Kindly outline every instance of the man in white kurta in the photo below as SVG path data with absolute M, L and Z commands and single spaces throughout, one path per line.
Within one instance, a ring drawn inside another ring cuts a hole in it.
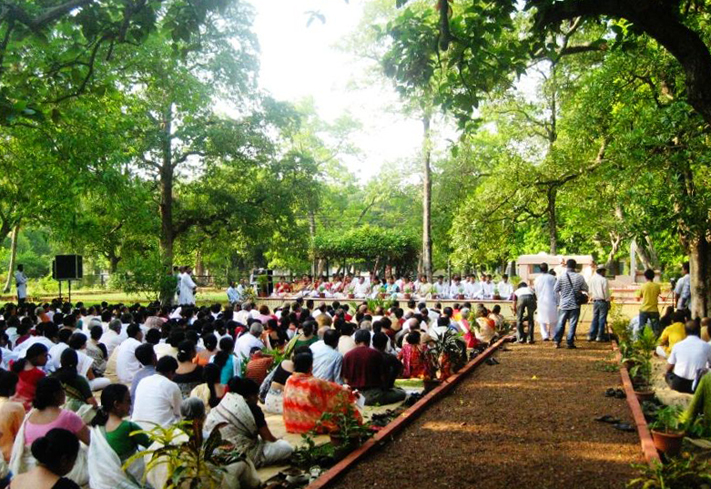
M 360 276 L 354 290 L 355 296 L 357 298 L 366 298 L 370 293 L 371 289 L 370 284 L 365 282 L 365 277 Z
M 195 296 L 194 296 L 196 287 L 197 287 L 191 276 L 192 268 L 187 266 L 184 274 L 181 281 L 181 285 L 179 301 L 179 305 L 195 305 Z
M 449 298 L 449 287 L 443 280 L 444 276 L 440 275 L 437 281 L 433 286 L 434 291 L 440 299 Z
M 548 341 L 552 335 L 553 329 L 557 323 L 558 316 L 557 307 L 557 295 L 554 290 L 556 282 L 556 277 L 548 273 L 548 265 L 544 262 L 541 266 L 541 274 L 535 279 L 534 288 L 537 298 L 537 313 L 540 330 L 543 341 Z
M 514 288 L 512 284 L 508 280 L 508 275 L 504 274 L 501 281 L 497 285 L 499 295 L 502 300 L 509 300 L 513 294 Z
M 26 301 L 27 295 L 27 285 L 28 279 L 24 272 L 24 268 L 23 265 L 18 265 L 17 270 L 15 273 L 15 277 L 17 292 L 18 304 L 22 304 Z

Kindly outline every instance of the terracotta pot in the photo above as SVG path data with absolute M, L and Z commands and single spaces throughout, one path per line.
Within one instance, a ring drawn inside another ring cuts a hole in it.
M 640 403 L 640 404 L 645 401 L 651 401 L 653 400 L 655 396 L 655 392 L 652 390 L 648 390 L 646 391 L 635 391 L 635 395 Z
M 493 297 L 494 300 L 501 300 L 501 296 L 497 294 L 496 293 Z
M 462 294 L 458 294 L 457 296 L 456 294 L 456 299 L 459 300 L 464 300 L 464 295 Z
M 388 299 L 388 297 L 389 297 L 387 293 L 381 293 L 380 296 L 381 299 Z
M 409 300 L 411 298 L 411 294 L 409 293 L 405 293 L 404 296 L 404 298 Z
M 267 293 L 265 292 L 261 291 L 259 292 L 258 293 L 258 297 L 263 298 L 267 297 Z
M 438 387 L 442 384 L 442 381 L 437 379 L 425 379 L 423 380 L 424 384 L 424 389 L 423 394 L 427 393 L 433 390 Z
M 431 297 L 431 299 L 438 299 L 438 295 L 436 294 L 432 294 Z
M 330 441 L 334 448 L 338 448 L 348 446 L 357 446 L 361 444 L 361 439 L 360 435 L 351 435 L 347 440 L 338 433 L 330 433 L 329 435 Z
M 628 371 L 635 365 L 635 362 L 633 360 L 629 359 L 623 362 L 623 364 Z
M 348 299 L 354 299 L 355 297 L 355 295 L 351 293 L 350 293 L 348 294 L 347 295 Z
M 682 433 L 667 433 L 653 430 L 651 431 L 655 447 L 661 452 L 669 456 L 675 456 L 680 452 L 682 445 L 683 439 L 685 435 Z
M 323 298 L 327 297 L 325 295 L 325 293 L 319 293 L 319 298 Z

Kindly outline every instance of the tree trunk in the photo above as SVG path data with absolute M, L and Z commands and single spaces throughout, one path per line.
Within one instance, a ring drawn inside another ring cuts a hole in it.
M 547 210 L 549 237 L 550 249 L 549 253 L 552 255 L 557 255 L 557 220 L 556 205 L 557 191 L 556 187 L 549 187 L 547 194 Z
M 605 267 L 608 271 L 608 275 L 612 265 L 615 257 L 619 249 L 621 242 L 621 238 L 618 234 L 614 233 L 610 233 L 611 248 L 605 263 Z
M 312 246 L 315 240 L 316 228 L 316 224 L 315 215 L 314 211 L 310 209 L 308 212 L 309 230 Z M 315 276 L 317 272 L 317 259 L 318 258 L 314 257 L 311 264 L 311 275 Z
M 637 242 L 636 251 L 640 259 L 645 270 L 650 269 L 654 270 L 654 265 L 644 245 Z
M 109 264 L 109 273 L 112 274 L 116 273 L 118 268 L 118 265 L 122 258 L 120 256 L 116 256 L 113 252 L 108 256 Z
M 428 281 L 432 282 L 432 250 L 431 227 L 431 194 L 432 190 L 431 175 L 431 169 L 430 165 L 431 159 L 430 122 L 430 117 L 427 113 L 423 118 L 424 137 L 423 142 L 423 240 L 422 263 L 422 272 L 426 276 Z
M 691 308 L 692 317 L 697 318 L 707 317 L 711 311 L 711 246 L 707 240 L 703 238 L 690 240 L 690 253 L 689 260 L 690 264 Z
M 160 211 L 161 223 L 160 246 L 161 258 L 165 274 L 172 274 L 173 258 L 174 233 L 173 212 L 173 186 L 174 174 L 172 148 L 172 103 L 168 103 L 163 115 L 162 152 L 162 164 L 160 170 Z M 161 292 L 161 304 L 171 304 L 173 297 L 173 293 L 166 290 Z
M 12 233 L 11 244 L 9 270 L 7 278 L 5 285 L 3 289 L 3 293 L 10 293 L 12 281 L 14 277 L 14 270 L 16 266 L 17 244 L 20 228 L 20 223 L 18 222 L 15 226 Z

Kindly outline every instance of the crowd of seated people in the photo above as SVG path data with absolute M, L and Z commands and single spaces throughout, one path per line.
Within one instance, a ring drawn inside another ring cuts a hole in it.
M 365 301 L 354 309 L 337 301 L 315 305 L 312 300 L 299 298 L 274 310 L 248 302 L 212 307 L 143 305 L 73 305 L 59 301 L 41 305 L 8 303 L 0 309 L 0 407 L 1 487 L 14 477 L 13 487 L 25 487 L 40 480 L 54 481 L 60 489 L 89 484 L 94 489 L 128 487 L 142 476 L 140 464 L 124 465 L 135 453 L 155 443 L 140 430 L 174 426 L 186 419 L 200 420 L 206 432 L 218 428 L 225 440 L 247 453 L 246 461 L 225 473 L 249 487 L 258 485 L 255 468 L 286 461 L 295 448 L 288 442 L 275 436 L 267 421 L 268 415 L 281 415 L 287 432 L 302 433 L 315 429 L 326 432 L 334 428 L 322 415 L 340 411 L 360 422 L 362 405 L 385 405 L 403 401 L 408 394 L 395 386 L 397 378 L 431 378 L 436 375 L 426 353 L 432 342 L 448 330 L 465 333 L 461 340 L 470 346 L 491 341 L 496 330 L 497 312 L 469 304 L 429 308 L 411 298 L 402 309 L 397 301 L 388 309 L 369 310 Z M 53 453 L 47 448 L 65 442 L 67 449 Z M 158 472 L 147 479 L 164 480 L 167 476 Z M 280 360 L 275 362 L 274 351 L 280 352 Z

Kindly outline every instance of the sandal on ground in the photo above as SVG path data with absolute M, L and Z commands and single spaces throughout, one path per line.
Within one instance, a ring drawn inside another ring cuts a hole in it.
M 616 393 L 615 389 L 614 388 L 610 388 L 605 391 L 605 397 L 615 397 Z
M 618 399 L 625 399 L 626 397 L 626 396 L 625 392 L 621 389 L 619 389 L 619 388 L 615 390 L 615 394 L 614 397 Z
M 612 425 L 615 429 L 626 432 L 634 432 L 636 431 L 636 427 L 627 423 L 617 423 Z
M 621 420 L 610 415 L 605 415 L 598 417 L 594 418 L 596 421 L 601 422 L 613 424 L 619 424 Z

